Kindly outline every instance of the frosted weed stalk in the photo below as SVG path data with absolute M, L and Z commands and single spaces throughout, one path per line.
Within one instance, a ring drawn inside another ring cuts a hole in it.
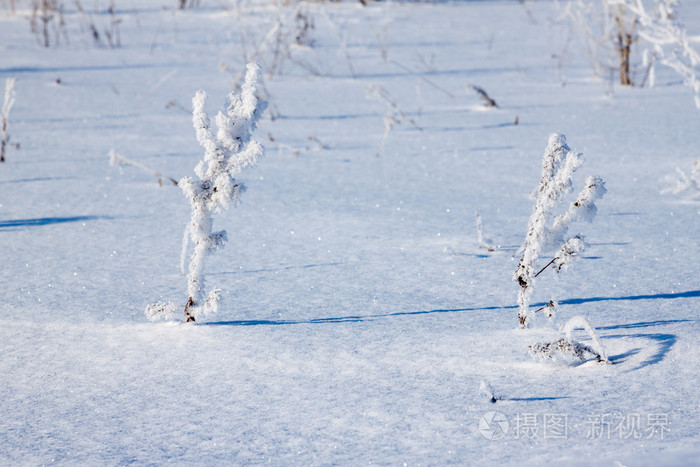
M 520 286 L 518 297 L 518 319 L 521 328 L 527 328 L 534 314 L 530 309 L 530 301 L 535 280 L 546 268 L 552 266 L 555 273 L 567 268 L 586 246 L 581 234 L 566 238 L 571 223 L 577 221 L 592 221 L 597 211 L 595 201 L 603 196 L 606 191 L 604 182 L 600 177 L 588 176 L 585 181 L 585 185 L 566 211 L 552 220 L 552 212 L 564 195 L 572 190 L 572 175 L 583 164 L 583 155 L 569 149 L 564 135 L 553 133 L 550 137 L 543 158 L 540 184 L 537 191 L 536 203 L 529 221 L 528 230 L 522 249 L 523 253 L 514 274 L 514 279 Z M 576 356 L 580 361 L 585 361 L 585 354 L 591 354 L 601 361 L 608 361 L 592 327 L 584 317 L 577 316 L 570 319 L 561 330 L 566 335 L 553 343 L 540 343 L 530 347 L 531 353 L 551 357 L 555 352 Z M 585 328 L 596 343 L 595 349 L 574 341 L 570 335 L 576 326 Z M 538 266 L 539 256 L 548 251 L 555 251 L 554 258 L 543 267 Z M 539 309 L 545 311 L 549 318 L 553 318 L 556 307 L 554 300 L 550 300 L 549 304 Z
M 248 63 L 240 95 L 233 92 L 229 95 L 225 113 L 219 112 L 216 118 L 217 133 L 213 135 L 209 118 L 205 111 L 206 92 L 199 90 L 193 99 L 193 123 L 198 141 L 205 151 L 204 157 L 195 168 L 196 179 L 184 177 L 177 183 L 191 203 L 191 219 L 186 228 L 183 246 L 183 258 L 190 242 L 194 245 L 188 267 L 188 297 L 184 312 L 186 322 L 193 322 L 201 316 L 218 311 L 220 299 L 220 289 L 213 289 L 205 294 L 204 262 L 207 256 L 227 242 L 227 234 L 225 230 L 214 232 L 212 214 L 227 208 L 238 199 L 245 187 L 234 178 L 245 168 L 254 165 L 263 154 L 263 148 L 258 142 L 250 139 L 267 104 L 257 99 L 256 94 L 260 77 L 260 66 Z M 178 307 L 171 303 L 157 303 L 146 308 L 146 314 L 150 319 L 171 318 Z
M 5 162 L 5 157 L 6 149 L 9 143 L 10 137 L 8 133 L 9 119 L 9 113 L 15 101 L 15 78 L 8 78 L 6 81 L 6 85 L 3 105 L 2 110 L 2 124 L 0 146 L 0 162 Z
M 606 191 L 604 181 L 599 177 L 587 176 L 584 187 L 566 212 L 558 216 L 548 226 L 554 208 L 558 205 L 563 195 L 572 191 L 572 175 L 583 163 L 583 155 L 573 151 L 567 146 L 565 135 L 554 133 L 550 136 L 543 158 L 541 178 L 537 192 L 536 203 L 529 221 L 527 235 L 522 249 L 523 253 L 514 275 L 514 279 L 520 286 L 518 297 L 518 317 L 521 328 L 527 327 L 532 317 L 529 307 L 532 290 L 536 277 L 551 264 L 557 273 L 569 266 L 572 261 L 584 249 L 585 245 L 582 235 L 576 235 L 565 240 L 570 224 L 578 220 L 592 221 L 597 211 L 595 201 L 603 196 Z M 554 259 L 541 269 L 536 266 L 541 253 L 557 248 Z

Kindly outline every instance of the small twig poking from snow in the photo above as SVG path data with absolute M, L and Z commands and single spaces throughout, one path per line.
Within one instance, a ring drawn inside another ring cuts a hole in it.
M 535 310 L 535 314 L 541 311 L 545 310 L 545 313 L 548 318 L 548 319 L 552 319 L 555 315 L 556 313 L 557 302 L 553 301 L 555 300 L 550 300 L 547 304 Z
M 423 74 L 416 72 L 394 60 L 390 60 L 390 63 L 405 71 L 406 71 L 416 76 L 422 80 L 435 89 L 443 93 L 449 97 L 454 99 L 455 95 L 454 94 L 442 87 L 437 84 L 433 81 L 429 79 Z
M 386 141 L 392 128 L 406 121 L 420 131 L 422 131 L 421 127 L 403 111 L 389 93 L 383 87 L 376 85 L 371 85 L 366 87 L 366 93 L 367 97 L 374 98 L 385 105 L 385 111 L 383 119 L 384 123 L 384 131 L 379 149 L 376 155 L 379 156 L 383 153 Z
M 478 210 L 475 210 L 476 223 L 477 231 L 477 240 L 479 249 L 484 249 L 490 252 L 492 252 L 496 250 L 492 243 L 490 239 L 484 239 L 483 232 L 482 219 Z
M 490 383 L 484 380 L 480 382 L 479 392 L 481 395 L 485 395 L 488 399 L 490 403 L 495 403 L 500 400 L 503 400 L 504 396 L 496 396 L 493 388 Z
M 345 57 L 348 68 L 353 79 L 356 79 L 357 77 L 350 55 L 347 49 L 347 39 L 346 34 L 342 33 L 340 28 L 332 18 L 328 14 L 323 3 L 321 5 L 320 13 L 331 27 L 336 37 L 341 50 Z
M 156 170 L 138 162 L 129 159 L 118 154 L 115 150 L 111 150 L 109 154 L 110 161 L 110 165 L 115 166 L 123 166 L 130 165 L 151 173 L 157 177 L 159 185 L 163 187 L 163 179 L 170 181 L 174 185 L 178 185 L 178 181 L 171 177 L 165 176 Z
M 491 108 L 497 108 L 499 107 L 494 99 L 490 97 L 486 91 L 482 88 L 478 86 L 474 85 L 469 85 L 469 87 L 475 91 L 479 96 L 481 100 L 484 107 Z
M 0 146 L 0 162 L 5 162 L 6 147 L 8 146 L 10 139 L 8 132 L 10 110 L 14 104 L 15 100 L 15 78 L 7 78 L 6 83 L 3 106 L 2 109 L 2 124 Z

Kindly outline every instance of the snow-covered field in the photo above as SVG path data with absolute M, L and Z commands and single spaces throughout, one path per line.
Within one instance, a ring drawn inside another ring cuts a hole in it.
M 62 45 L 44 49 L 30 31 L 28 6 L 19 1 L 13 17 L 8 2 L 0 2 L 0 99 L 6 78 L 16 77 L 16 102 L 10 115 L 8 160 L 0 166 L 0 237 L 2 241 L 2 314 L 0 318 L 0 465 L 80 464 L 465 465 L 700 465 L 700 356 L 700 204 L 663 191 L 663 176 L 689 170 L 697 157 L 700 116 L 691 91 L 671 70 L 659 68 L 654 89 L 626 89 L 595 78 L 576 36 L 567 48 L 568 26 L 553 24 L 559 14 L 552 1 L 469 1 L 445 3 L 309 3 L 312 46 L 294 46 L 294 36 L 275 42 L 274 20 L 283 19 L 283 31 L 294 33 L 294 6 L 203 0 L 199 8 L 175 11 L 176 1 L 115 1 L 121 48 L 95 47 L 88 28 L 91 21 L 102 35 L 110 20 L 106 2 L 81 14 L 67 1 Z M 180 246 L 190 207 L 180 190 L 135 167 L 109 167 L 110 149 L 177 179 L 190 174 L 203 154 L 192 129 L 190 100 L 198 88 L 208 91 L 210 114 L 218 110 L 245 63 L 259 45 L 270 107 L 255 136 L 267 149 L 259 165 L 239 177 L 248 187 L 240 205 L 215 217 L 215 228 L 228 230 L 229 243 L 207 260 L 206 283 L 223 291 L 222 310 L 195 324 L 147 321 L 145 306 L 160 300 L 186 304 L 186 280 L 179 272 Z M 518 330 L 514 271 L 534 202 L 528 195 L 538 184 L 543 150 L 552 131 L 560 132 L 587 158 L 575 181 L 591 173 L 604 177 L 608 189 L 593 223 L 576 225 L 590 243 L 582 258 L 557 279 L 548 270 L 538 278 L 533 303 L 559 299 L 559 316 L 553 325 L 539 315 L 529 330 Z M 613 364 L 571 364 L 534 360 L 527 345 L 557 337 L 557 326 L 573 315 L 585 315 L 597 330 Z M 371 86 L 380 86 L 406 115 L 390 132 L 379 156 L 387 104 L 371 96 Z M 700 34 L 700 8 L 689 0 L 678 10 L 689 31 Z M 495 251 L 479 249 L 474 211 L 478 209 Z M 471 85 L 481 86 L 500 106 L 485 111 Z M 482 382 L 503 398 L 494 404 L 479 390 Z

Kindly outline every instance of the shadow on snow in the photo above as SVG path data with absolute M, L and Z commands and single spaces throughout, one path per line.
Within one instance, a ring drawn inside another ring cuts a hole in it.
M 367 322 L 385 318 L 404 316 L 412 316 L 442 313 L 456 313 L 474 311 L 487 311 L 517 309 L 517 304 L 508 306 L 497 306 L 411 311 L 369 315 L 344 316 L 297 320 L 240 320 L 203 323 L 210 326 L 254 326 L 265 325 L 269 326 L 307 324 L 324 324 L 358 322 Z M 619 297 L 596 297 L 577 299 L 560 300 L 559 304 L 580 304 L 589 302 L 638 300 L 651 299 L 667 299 L 700 297 L 700 290 L 675 293 L 667 293 L 651 295 L 639 295 Z M 602 330 L 641 328 L 676 323 L 688 322 L 692 320 L 670 320 L 666 321 L 653 321 L 596 328 Z M 530 306 L 539 308 L 547 303 L 538 303 Z
M 56 224 L 104 219 L 112 219 L 108 216 L 74 216 L 72 217 L 49 217 L 43 218 L 25 219 L 0 221 L 0 229 L 10 229 L 14 230 L 18 227 L 25 227 L 42 226 Z
M 652 334 L 642 334 L 614 335 L 600 336 L 604 339 L 645 339 L 650 340 L 657 345 L 656 351 L 645 360 L 640 363 L 629 371 L 632 371 L 661 362 L 673 346 L 677 340 L 677 336 L 671 334 L 656 333 Z M 611 356 L 610 359 L 613 364 L 622 363 L 628 358 L 637 355 L 642 349 L 636 348 L 619 355 Z

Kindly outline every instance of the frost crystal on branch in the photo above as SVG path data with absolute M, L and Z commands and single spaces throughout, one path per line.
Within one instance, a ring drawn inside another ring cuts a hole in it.
M 654 60 L 673 69 L 683 78 L 685 84 L 692 88 L 696 107 L 700 110 L 700 79 L 698 67 L 700 67 L 700 53 L 693 47 L 684 27 L 679 20 L 674 8 L 678 2 L 674 0 L 659 0 L 656 6 L 652 11 L 648 11 L 641 0 L 631 0 L 629 8 L 636 15 L 641 26 L 639 34 L 646 44 L 644 52 L 644 59 L 649 69 L 649 83 L 652 87 L 654 83 Z
M 522 249 L 523 253 L 514 275 L 514 280 L 519 283 L 518 303 L 519 307 L 518 316 L 521 327 L 527 327 L 532 314 L 529 309 L 530 299 L 535 278 L 547 267 L 553 264 L 556 272 L 566 268 L 575 256 L 584 249 L 584 243 L 581 235 L 565 239 L 571 222 L 582 220 L 591 221 L 596 213 L 595 200 L 601 198 L 605 193 L 605 184 L 601 178 L 589 176 L 583 188 L 575 201 L 571 203 L 567 211 L 553 220 L 550 228 L 548 226 L 552 217 L 552 211 L 561 200 L 562 196 L 571 191 L 573 174 L 583 163 L 582 154 L 572 151 L 568 146 L 564 135 L 553 133 L 550 137 L 543 159 L 540 183 L 537 192 L 536 204 L 530 218 L 526 238 Z M 540 256 L 548 250 L 556 250 L 555 258 L 543 268 L 538 270 L 537 263 Z
M 1 117 L 0 122 L 1 127 L 0 144 L 0 162 L 5 162 L 5 155 L 7 146 L 9 142 L 8 125 L 9 127 L 9 113 L 15 101 L 15 78 L 8 78 L 6 81 L 5 91 Z
M 676 8 L 680 2 L 676 0 L 603 0 L 596 2 L 585 0 L 569 0 L 566 4 L 565 11 L 588 39 L 588 53 L 599 75 L 603 76 L 606 69 L 619 69 L 620 83 L 624 85 L 644 87 L 646 83 L 653 88 L 655 79 L 655 64 L 659 63 L 673 69 L 693 91 L 696 106 L 700 109 L 700 55 L 694 46 L 692 37 L 688 37 L 685 28 L 679 19 Z M 639 78 L 635 76 L 635 69 L 641 70 Z
M 684 198 L 688 201 L 700 200 L 700 159 L 696 159 L 689 174 L 679 168 L 676 169 L 676 175 L 668 175 L 663 179 L 667 186 L 661 190 L 662 195 L 670 193 L 675 194 L 682 194 Z
M 244 168 L 254 165 L 264 152 L 262 146 L 251 138 L 258 121 L 266 107 L 266 102 L 257 100 L 256 94 L 261 70 L 256 64 L 248 64 L 244 82 L 239 96 L 232 92 L 229 96 L 225 112 L 219 112 L 216 118 L 216 135 L 212 132 L 210 119 L 205 111 L 206 95 L 204 91 L 198 91 L 193 99 L 193 123 L 198 141 L 205 151 L 204 157 L 195 168 L 196 178 L 184 177 L 177 183 L 191 203 L 191 219 L 186 228 L 183 244 L 183 264 L 189 242 L 194 245 L 188 268 L 188 299 L 185 308 L 185 321 L 195 321 L 197 316 L 217 311 L 221 293 L 217 288 L 205 294 L 204 262 L 206 257 L 227 242 L 226 230 L 214 231 L 212 213 L 221 211 L 237 201 L 244 188 L 235 178 Z M 150 309 L 159 310 L 162 306 Z

